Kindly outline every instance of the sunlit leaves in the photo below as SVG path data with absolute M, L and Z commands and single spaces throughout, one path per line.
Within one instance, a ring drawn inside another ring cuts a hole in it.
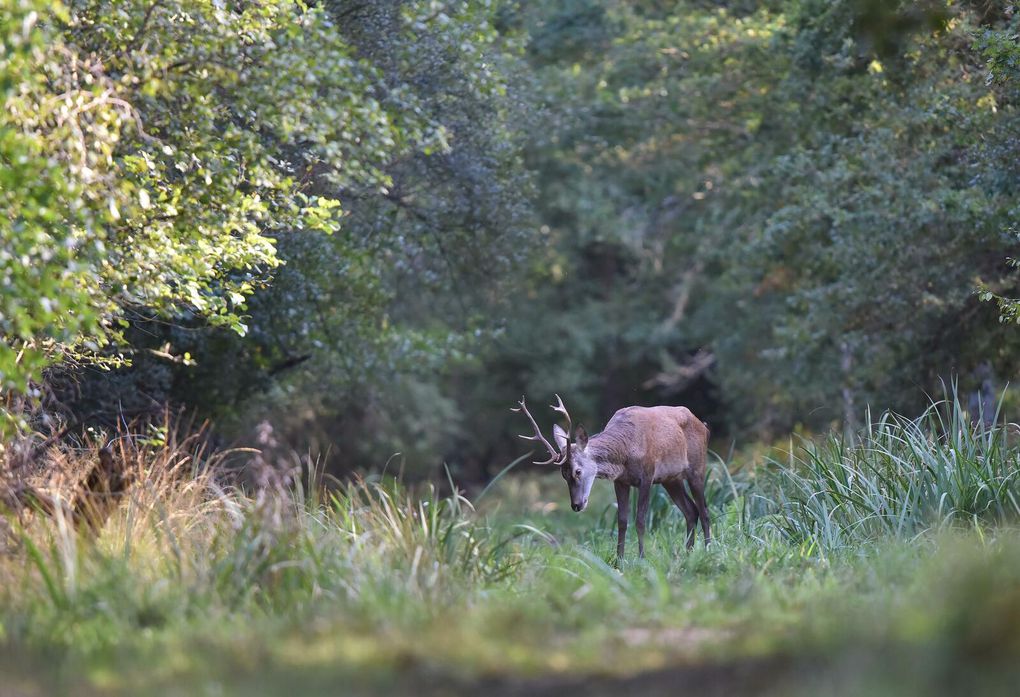
M 358 59 L 324 13 L 291 0 L 266 0 L 230 7 L 218 2 L 103 0 L 73 3 L 68 11 L 45 2 L 4 1 L 0 6 L 3 31 L 0 80 L 7 87 L 0 119 L 2 278 L 0 369 L 6 387 L 21 388 L 45 366 L 72 353 L 102 360 L 105 345 L 121 341 L 120 313 L 130 307 L 170 318 L 182 311 L 243 333 L 244 301 L 280 262 L 274 236 L 290 231 L 335 232 L 342 221 L 336 197 L 301 194 L 313 187 L 386 186 L 390 177 L 382 168 L 396 156 L 442 142 L 442 132 L 408 102 L 385 99 L 379 92 L 381 79 L 374 67 Z

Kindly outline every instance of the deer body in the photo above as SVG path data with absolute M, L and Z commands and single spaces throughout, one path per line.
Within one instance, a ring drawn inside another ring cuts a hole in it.
M 627 407 L 617 411 L 602 432 L 588 439 L 586 448 L 598 464 L 600 477 L 622 482 L 631 486 L 638 486 L 643 480 L 659 483 L 685 477 L 691 466 L 692 458 L 703 467 L 706 451 L 708 430 L 687 407 L 658 406 L 654 407 Z
M 598 478 L 613 480 L 618 506 L 618 556 L 622 560 L 629 517 L 631 487 L 638 489 L 636 520 L 640 556 L 644 557 L 644 536 L 653 484 L 661 484 L 684 516 L 687 524 L 687 549 L 692 548 L 699 520 L 707 545 L 710 540 L 710 521 L 704 493 L 709 428 L 684 406 L 628 407 L 616 412 L 602 432 L 589 438 L 583 427 L 579 426 L 572 440 L 570 432 L 569 415 L 558 397 L 559 406 L 553 408 L 568 418 L 568 430 L 554 425 L 555 450 L 544 438 L 521 399 L 519 411 L 524 411 L 534 427 L 537 435 L 525 438 L 542 441 L 550 451 L 551 459 L 542 464 L 558 464 L 569 489 L 572 509 L 579 512 L 585 509 L 594 480 Z

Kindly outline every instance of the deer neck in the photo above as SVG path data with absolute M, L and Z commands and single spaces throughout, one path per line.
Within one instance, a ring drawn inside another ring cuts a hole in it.
M 597 478 L 615 480 L 625 474 L 624 454 L 616 441 L 604 432 L 591 438 L 587 449 L 597 466 Z
M 625 468 L 622 463 L 618 463 L 608 458 L 600 457 L 595 460 L 597 467 L 597 478 L 604 479 L 615 480 L 624 474 Z

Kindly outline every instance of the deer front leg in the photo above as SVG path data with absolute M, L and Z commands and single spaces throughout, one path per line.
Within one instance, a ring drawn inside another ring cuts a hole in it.
M 644 558 L 644 537 L 647 520 L 650 501 L 651 481 L 647 480 L 640 483 L 638 492 L 637 515 L 637 529 L 639 544 L 639 558 Z
M 616 490 L 616 529 L 617 533 L 616 542 L 616 563 L 619 564 L 623 561 L 623 547 L 627 537 L 627 519 L 630 518 L 630 486 L 618 482 L 613 482 L 613 486 Z

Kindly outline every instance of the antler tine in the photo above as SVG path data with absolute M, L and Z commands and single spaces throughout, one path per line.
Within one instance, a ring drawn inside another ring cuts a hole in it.
M 567 419 L 567 427 L 566 431 L 568 435 L 568 438 L 572 437 L 572 420 L 559 395 L 555 394 L 558 404 L 549 406 L 555 411 L 562 414 Z
M 510 410 L 516 413 L 524 413 L 530 422 L 535 432 L 533 436 L 518 434 L 520 438 L 542 443 L 550 453 L 550 458 L 545 461 L 535 461 L 534 464 L 541 465 L 549 465 L 558 462 L 561 456 L 549 442 L 544 438 L 537 423 L 528 410 L 525 403 L 525 398 L 523 395 L 519 402 L 519 406 Z

